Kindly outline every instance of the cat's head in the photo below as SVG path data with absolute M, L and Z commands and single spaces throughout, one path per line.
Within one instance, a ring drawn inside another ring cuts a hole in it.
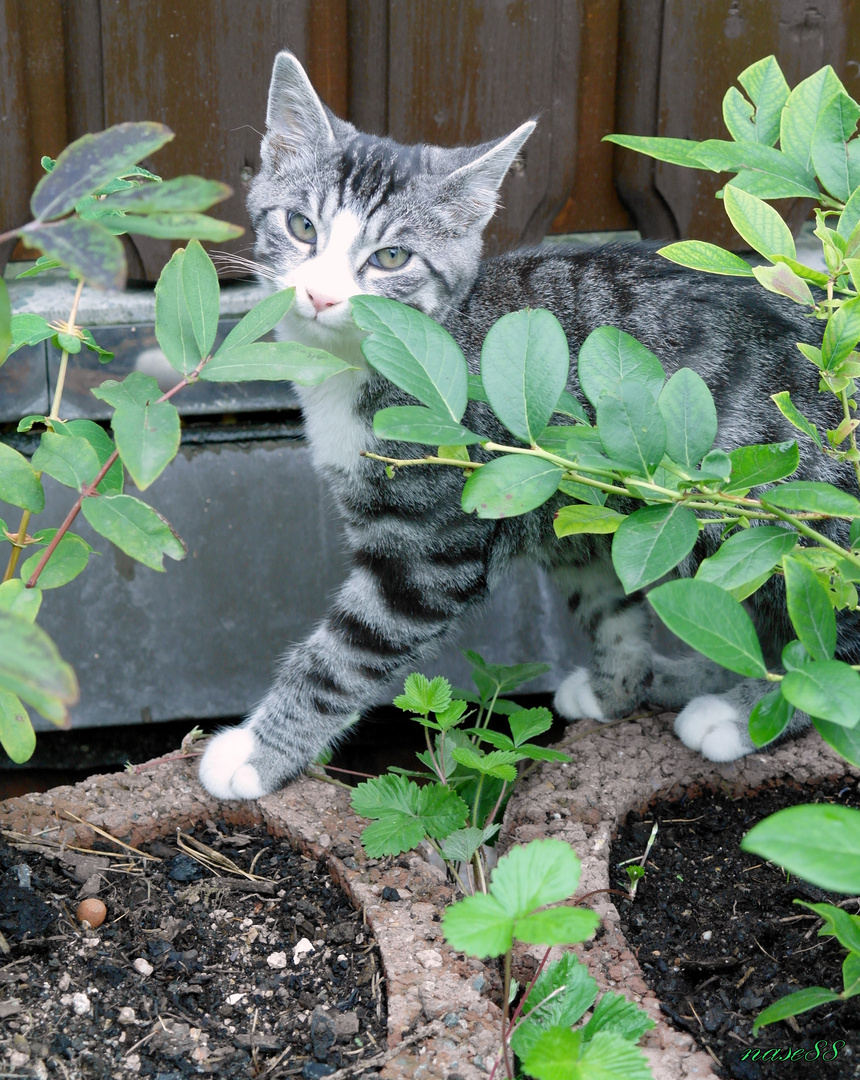
M 504 139 L 474 147 L 449 149 L 425 145 L 403 146 L 387 138 L 366 135 L 334 116 L 318 97 L 301 65 L 291 53 L 282 52 L 276 57 L 268 100 L 267 131 L 262 143 L 262 166 L 250 189 L 248 204 L 256 235 L 256 256 L 278 288 L 296 287 L 296 299 L 285 329 L 300 340 L 336 351 L 339 339 L 355 336 L 348 299 L 359 294 L 381 295 L 405 302 L 439 320 L 468 293 L 478 271 L 483 230 L 496 209 L 499 185 L 535 124 L 527 121 Z

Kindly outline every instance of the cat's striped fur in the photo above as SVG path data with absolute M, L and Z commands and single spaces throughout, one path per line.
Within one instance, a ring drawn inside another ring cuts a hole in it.
M 641 594 L 626 597 L 611 567 L 608 537 L 586 536 L 557 541 L 551 528 L 556 501 L 520 518 L 482 521 L 460 510 L 461 476 L 457 470 L 406 468 L 388 480 L 382 466 L 358 455 L 362 448 L 405 458 L 419 454 L 417 447 L 377 442 L 370 427 L 376 410 L 410 400 L 364 364 L 348 300 L 359 293 L 380 294 L 410 303 L 446 325 L 476 371 L 483 337 L 501 314 L 528 306 L 550 308 L 565 327 L 573 358 L 590 330 L 605 323 L 623 328 L 659 355 L 669 373 L 684 365 L 702 374 L 717 400 L 720 447 L 793 438 L 793 432 L 768 399 L 770 393 L 787 388 L 802 411 L 834 427 L 811 368 L 795 348 L 795 341 L 820 342 L 821 326 L 755 285 L 690 273 L 658 257 L 649 246 L 530 250 L 480 262 L 481 233 L 495 209 L 498 187 L 534 125 L 526 122 L 505 140 L 473 148 L 406 147 L 358 132 L 323 107 L 296 58 L 282 52 L 275 61 L 261 169 L 248 197 L 265 279 L 296 288 L 296 302 L 279 330 L 283 336 L 328 349 L 359 367 L 300 393 L 315 466 L 323 472 L 343 515 L 354 568 L 315 633 L 285 654 L 271 690 L 241 727 L 216 735 L 202 761 L 201 780 L 218 797 L 255 798 L 288 782 L 400 676 L 433 653 L 464 615 L 487 597 L 515 556 L 527 555 L 554 573 L 593 641 L 592 665 L 571 674 L 559 689 L 555 704 L 565 716 L 607 719 L 647 702 L 684 709 L 676 727 L 683 740 L 715 760 L 728 760 L 750 751 L 746 720 L 764 686 L 737 678 L 698 657 L 669 661 L 651 652 L 649 612 Z M 776 653 L 791 635 L 776 579 L 754 596 L 751 607 L 763 641 Z M 501 442 L 509 439 L 484 405 L 471 403 L 464 423 Z M 805 450 L 799 475 L 845 483 L 845 474 Z M 840 655 L 860 661 L 857 619 L 840 617 Z M 681 572 L 691 573 L 717 540 L 705 533 Z

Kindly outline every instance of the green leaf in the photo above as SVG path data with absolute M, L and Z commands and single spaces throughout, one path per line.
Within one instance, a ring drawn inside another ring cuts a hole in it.
M 728 492 L 745 492 L 756 486 L 774 482 L 792 474 L 799 467 L 799 452 L 796 442 L 792 441 L 770 444 L 759 444 L 741 447 L 732 451 L 730 455 L 732 467 L 731 479 L 725 489 Z
M 700 564 L 695 576 L 699 580 L 712 582 L 728 592 L 741 589 L 764 574 L 769 574 L 782 558 L 793 550 L 797 543 L 797 535 L 794 531 L 776 526 L 758 526 L 733 534 L 723 543 L 715 555 L 706 559 Z
M 77 577 L 86 567 L 92 548 L 80 537 L 71 533 L 65 533 L 49 559 L 38 579 L 39 588 L 43 590 L 62 586 Z M 20 572 L 23 581 L 27 581 L 35 571 L 43 553 L 38 552 L 26 560 L 21 567 Z
M 475 853 L 486 841 L 485 831 L 476 827 L 469 827 L 455 831 L 446 837 L 441 848 L 443 858 L 451 862 L 469 862 Z M 498 826 L 493 827 L 497 832 Z
M 758 197 L 728 185 L 724 193 L 724 203 L 726 211 L 735 229 L 752 248 L 769 259 L 774 253 L 796 259 L 796 252 L 794 241 L 790 230 L 778 212 Z
M 614 533 L 625 519 L 623 515 L 609 508 L 597 505 L 585 505 L 578 504 L 562 506 L 554 518 L 554 530 L 558 537 L 583 533 L 608 534 Z
M 770 396 L 779 410 L 793 426 L 807 434 L 821 450 L 822 444 L 815 425 L 806 419 L 794 405 L 787 390 Z
M 860 233 L 856 230 L 860 222 L 860 187 L 858 187 L 847 201 L 836 225 L 837 232 L 847 243 L 846 254 L 849 258 L 856 255 L 860 241 Z
M 845 303 L 834 312 L 828 320 L 822 344 L 822 358 L 824 370 L 833 370 L 850 355 L 860 341 L 860 297 L 855 297 Z
M 200 375 L 201 381 L 234 382 L 254 380 L 290 380 L 300 385 L 318 385 L 335 375 L 356 368 L 325 351 L 309 347 L 293 341 L 258 342 L 232 348 L 227 352 L 219 352 L 203 368 Z
M 839 1000 L 839 995 L 825 988 L 819 987 L 810 987 L 787 995 L 781 998 L 760 1012 L 756 1018 L 753 1027 L 754 1037 L 761 1027 L 783 1020 L 791 1016 L 795 1016 L 825 1004 Z
M 64 265 L 58 260 L 52 259 L 46 256 L 41 256 L 34 262 L 27 269 L 16 275 L 16 280 L 35 276 L 48 270 L 58 268 Z
M 33 468 L 49 475 L 59 482 L 80 491 L 94 480 L 100 466 L 98 455 L 87 440 L 78 436 L 57 434 L 51 431 L 44 431 L 41 437 L 39 446 L 33 456 L 32 461 Z
M 0 367 L 4 363 L 12 345 L 12 318 L 11 305 L 7 287 L 1 275 L 0 277 Z
M 689 240 L 675 243 L 660 248 L 658 253 L 667 259 L 680 265 L 704 272 L 730 276 L 753 277 L 753 269 L 747 262 L 738 256 L 715 245 L 703 241 Z
M 479 893 L 449 906 L 443 916 L 442 925 L 446 940 L 454 949 L 483 958 L 501 956 L 512 946 L 514 920 L 494 895 Z
M 484 437 L 476 434 L 451 420 L 450 415 L 437 413 L 423 406 L 396 406 L 380 410 L 374 415 L 373 432 L 379 438 L 437 446 L 446 445 L 473 445 L 479 443 Z
M 794 904 L 806 907 L 814 912 L 825 921 L 825 926 L 818 930 L 818 936 L 835 936 L 840 944 L 847 950 L 860 954 L 860 917 L 850 914 L 838 907 L 825 903 L 811 903 L 795 899 Z
M 31 623 L 35 621 L 41 605 L 42 593 L 40 588 L 36 587 L 29 589 L 25 587 L 24 582 L 17 578 L 12 578 L 0 584 L 0 610 L 20 617 Z
M 481 354 L 481 379 L 490 403 L 497 417 L 514 436 L 531 445 L 547 425 L 565 388 L 570 365 L 569 347 L 564 331 L 555 316 L 545 309 L 526 309 L 505 315 L 492 326 L 485 339 Z
M 162 270 L 155 288 L 155 332 L 160 348 L 171 365 L 183 375 L 188 375 L 195 367 L 204 354 L 199 352 L 194 325 L 192 321 L 183 287 L 182 269 L 186 255 L 185 249 L 179 248 Z
M 488 664 L 478 653 L 472 650 L 462 650 L 472 667 L 472 677 L 481 695 L 481 702 L 487 705 L 496 695 L 505 694 L 551 670 L 551 665 L 540 663 L 505 665 Z M 516 704 L 496 699 L 494 711 L 513 713 L 520 708 Z M 469 697 L 462 692 L 457 690 L 457 697 Z
M 526 1074 L 538 1080 L 651 1080 L 652 1074 L 644 1054 L 628 1040 L 610 1031 L 600 1031 L 587 1043 L 583 1044 L 581 1032 L 554 1026 L 541 1034 L 535 1041 L 530 1054 L 522 1063 Z
M 806 282 L 810 282 L 821 288 L 826 288 L 829 279 L 827 273 L 808 266 L 795 259 L 792 259 L 782 255 L 775 255 L 771 257 L 775 263 L 787 266 L 799 278 Z
M 151 507 L 137 499 L 127 495 L 118 494 L 85 499 L 81 507 L 84 516 L 95 531 L 104 536 L 132 558 L 157 571 L 163 570 L 163 554 L 175 560 L 182 560 L 186 554 L 186 547 L 166 520 Z
M 144 405 L 161 397 L 162 393 L 155 378 L 151 376 L 134 371 L 121 381 L 107 379 L 97 387 L 93 388 L 91 392 L 95 397 L 106 402 L 116 409 L 120 404 L 129 402 Z
M 535 736 L 550 730 L 552 723 L 552 715 L 548 708 L 542 707 L 538 707 L 517 711 L 509 716 L 508 720 L 513 738 L 514 745 L 518 747 Z
M 107 350 L 100 347 L 95 340 L 91 332 L 84 327 L 81 331 L 81 342 L 90 350 L 96 352 L 100 363 L 104 364 L 110 362 L 114 357 L 114 352 Z
M 645 154 L 658 160 L 686 167 L 703 168 L 697 157 L 700 145 L 697 141 L 673 138 L 611 134 L 603 137 L 602 141 L 609 142 Z
M 808 714 L 852 729 L 860 720 L 860 674 L 844 663 L 832 659 L 811 663 L 786 673 L 781 683 L 782 694 L 795 706 Z
M 563 390 L 559 396 L 554 412 L 570 417 L 586 425 L 589 423 L 588 418 L 583 407 L 574 395 L 567 390 Z
M 495 777 L 510 783 L 514 782 L 517 777 L 517 771 L 513 764 L 519 760 L 519 755 L 512 751 L 496 751 L 486 754 L 469 745 L 455 747 L 452 751 L 452 757 L 454 761 L 468 769 L 485 776 Z
M 464 826 L 468 817 L 468 808 L 463 800 L 450 788 L 437 784 L 428 784 L 419 789 L 418 814 L 427 834 L 433 839 L 443 839 L 452 832 Z
M 812 717 L 813 724 L 825 741 L 853 766 L 860 768 L 860 725 L 849 728 L 818 718 Z
M 452 700 L 451 686 L 447 679 L 438 676 L 431 680 L 420 673 L 411 673 L 405 680 L 403 693 L 394 699 L 394 705 L 399 709 L 426 715 L 430 712 L 442 712 L 448 708 Z
M 754 112 L 738 92 L 734 91 L 741 103 L 737 102 L 730 89 L 723 101 L 723 113 L 727 127 L 735 140 L 753 141 L 772 147 L 779 137 L 781 113 L 789 94 L 789 87 L 774 56 L 771 55 L 751 65 L 738 76 L 738 80 L 747 92 L 755 108 Z M 737 130 L 729 122 L 730 117 Z
M 695 372 L 687 368 L 680 368 L 669 380 L 664 387 L 658 400 L 658 406 L 665 422 L 667 435 L 666 452 L 672 460 L 688 468 L 694 468 L 712 446 L 717 433 L 717 416 L 713 397 L 703 379 Z
M 739 602 L 722 589 L 712 583 L 693 579 L 681 579 L 668 582 L 648 592 L 648 600 L 664 624 L 686 643 L 713 661 L 739 674 L 753 678 L 763 678 L 767 670 L 753 623 Z
M 677 504 L 646 506 L 625 518 L 615 534 L 612 545 L 612 559 L 614 568 L 628 595 L 664 576 L 692 551 L 698 537 L 698 520 L 694 512 Z
M 604 326 L 596 329 L 587 337 L 580 350 L 578 358 L 578 379 L 583 392 L 595 408 L 602 394 L 606 392 L 614 392 L 623 378 L 644 385 L 656 400 L 662 390 L 665 374 L 659 359 L 649 350 L 630 335 L 611 326 Z
M 361 836 L 362 845 L 370 858 L 378 858 L 390 855 L 399 855 L 414 848 L 426 838 L 426 832 L 422 821 L 417 817 L 393 813 L 380 818 L 364 829 Z
M 597 985 L 584 964 L 580 963 L 572 953 L 564 953 L 560 959 L 549 964 L 533 984 L 523 1005 L 523 1019 L 511 1035 L 511 1047 L 520 1059 L 529 1055 L 536 1040 L 544 1030 L 553 1027 L 570 1027 L 577 1022 L 594 1002 L 597 995 Z
M 589 485 L 571 481 L 562 480 L 559 485 L 559 491 L 579 501 L 595 506 L 603 506 L 608 496 L 607 493 Z
M 696 154 L 702 166 L 716 172 L 737 172 L 738 176 L 728 185 L 735 194 L 742 189 L 744 194 L 751 194 L 760 199 L 770 199 L 792 197 L 818 197 L 820 191 L 814 181 L 812 170 L 804 170 L 793 160 L 772 147 L 754 143 L 738 143 L 721 140 L 708 140 L 699 144 Z
M 90 420 L 80 419 L 69 421 L 62 425 L 55 424 L 55 430 L 62 435 L 63 431 L 73 436 L 83 438 L 92 447 L 96 454 L 99 470 L 103 467 L 116 448 L 112 440 L 100 425 Z M 122 492 L 124 476 L 121 461 L 116 460 L 98 486 L 97 491 L 102 494 L 116 494 Z
M 275 327 L 285 316 L 294 303 L 295 289 L 290 288 L 275 293 L 262 300 L 251 309 L 228 334 L 215 354 L 216 358 L 237 348 L 254 342 Z
M 4 690 L 0 690 L 0 744 L 10 759 L 16 763 L 23 763 L 31 757 L 35 749 L 36 741 L 35 733 L 24 705 L 17 696 Z
M 764 288 L 778 295 L 784 296 L 801 305 L 814 306 L 815 302 L 811 291 L 806 281 L 801 278 L 785 262 L 780 262 L 773 266 L 756 266 L 753 271 L 755 277 Z
M 130 214 L 100 218 L 100 223 L 113 234 L 120 235 L 125 233 L 141 235 L 162 239 L 187 239 L 211 241 L 220 243 L 241 236 L 244 230 L 239 226 L 200 213 L 162 213 L 145 216 Z
M 20 453 L 4 443 L 0 441 L 0 500 L 13 505 L 38 513 L 44 509 L 44 493 L 39 479 L 29 461 Z
M 58 222 L 44 225 L 36 231 L 23 231 L 19 234 L 24 243 L 58 260 L 93 287 L 101 289 L 122 289 L 126 278 L 126 260 L 120 241 L 98 223 L 74 217 Z
M 860 993 L 860 956 L 857 952 L 852 952 L 844 959 L 842 969 L 844 990 L 842 995 L 843 999 L 853 997 Z
M 812 481 L 789 481 L 772 490 L 762 493 L 761 498 L 763 503 L 789 510 L 795 510 L 826 514 L 836 517 L 855 518 L 860 517 L 860 501 L 831 484 Z
M 521 515 L 545 503 L 556 491 L 563 475 L 562 469 L 537 457 L 510 454 L 498 457 L 474 472 L 464 485 L 461 500 L 462 509 L 468 513 L 475 511 L 479 518 L 497 519 Z
M 837 634 L 835 613 L 827 592 L 811 568 L 799 560 L 786 556 L 782 560 L 785 579 L 787 608 L 793 626 L 798 638 L 814 660 L 831 660 L 834 656 Z
M 164 182 L 136 185 L 111 194 L 102 200 L 102 207 L 145 214 L 158 213 L 166 211 L 195 212 L 205 211 L 217 203 L 226 200 L 232 193 L 231 188 L 222 183 L 192 175 L 185 175 Z
M 666 424 L 659 408 L 648 387 L 641 383 L 624 380 L 612 392 L 603 392 L 597 404 L 597 427 L 601 442 L 607 454 L 624 468 L 631 469 L 650 477 L 666 451 L 667 437 Z
M 438 413 L 448 414 L 456 423 L 461 419 L 467 403 L 467 370 L 465 358 L 451 335 L 427 316 L 408 306 L 382 297 L 360 296 L 351 299 L 353 320 L 370 335 L 361 342 L 362 351 L 370 364 L 393 383 Z
M 23 345 L 34 345 L 54 336 L 56 331 L 43 316 L 31 313 L 17 313 L 11 316 L 11 343 L 10 354 Z
M 185 256 L 181 263 L 180 276 L 182 291 L 196 343 L 198 359 L 207 356 L 211 351 L 217 330 L 220 306 L 220 293 L 217 275 L 212 261 L 197 240 L 191 240 L 185 250 Z
M 831 98 L 820 112 L 812 135 L 811 156 L 815 171 L 824 188 L 836 199 L 845 203 L 860 183 L 860 157 L 857 152 L 859 143 L 849 141 L 854 133 L 860 116 L 860 106 L 844 92 L 840 91 Z
M 0 688 L 18 696 L 25 702 L 32 705 L 48 719 L 58 723 L 67 715 L 67 705 L 78 701 L 78 685 L 72 668 L 62 660 L 53 642 L 43 630 L 21 617 L 0 611 Z
M 607 1030 L 626 1039 L 635 1044 L 645 1032 L 657 1026 L 643 1009 L 619 994 L 608 992 L 601 997 L 583 1031 L 583 1035 L 586 1040 L 592 1039 L 598 1031 Z
M 781 689 L 777 687 L 766 694 L 757 702 L 752 711 L 749 722 L 749 732 L 751 740 L 756 747 L 763 746 L 782 734 L 795 711 L 794 707 L 782 696 Z
M 177 410 L 170 401 L 141 404 L 131 401 L 121 401 L 115 410 L 112 420 L 112 426 L 117 447 L 124 465 L 128 470 L 139 490 L 147 488 L 173 459 L 178 451 L 180 439 L 180 422 Z
M 514 920 L 522 918 L 537 908 L 567 899 L 575 893 L 581 870 L 580 861 L 568 844 L 555 838 L 533 841 L 527 845 L 514 847 L 500 859 L 492 873 L 490 890 Z
M 554 945 L 570 944 L 587 940 L 596 930 L 600 924 L 600 916 L 592 909 L 562 906 L 533 912 L 514 921 L 513 935 L 516 940 L 529 944 Z
M 461 798 L 451 789 L 438 784 L 430 784 L 420 788 L 412 781 L 400 776 L 390 774 L 359 784 L 352 794 L 352 809 L 361 816 L 377 820 L 362 833 L 362 844 L 371 857 L 399 854 L 414 847 L 428 834 L 434 837 L 443 837 L 464 825 L 468 814 L 468 808 Z
M 821 804 L 788 807 L 766 818 L 753 827 L 741 841 L 741 848 L 777 864 L 791 873 L 830 891 L 856 895 L 860 889 L 860 810 L 822 802 Z
M 53 169 L 39 181 L 31 198 L 31 209 L 37 220 L 48 220 L 60 217 L 72 210 L 81 198 L 96 191 L 115 177 L 124 175 L 125 170 L 156 151 L 173 138 L 173 133 L 164 125 L 152 122 L 121 123 L 96 134 L 86 134 L 65 148 L 56 160 Z
M 783 109 L 780 124 L 780 145 L 783 153 L 794 159 L 803 171 L 812 170 L 812 146 L 813 136 L 821 108 L 844 88 L 832 68 L 828 64 L 797 85 L 791 92 Z

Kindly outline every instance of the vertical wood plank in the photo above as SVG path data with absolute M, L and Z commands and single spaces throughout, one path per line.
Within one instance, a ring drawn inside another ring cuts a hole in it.
M 519 243 L 539 241 L 564 202 L 574 178 L 577 131 L 576 94 L 580 70 L 580 4 L 558 0 L 519 0 L 503 4 L 487 0 L 451 5 L 425 0 L 391 0 L 389 19 L 389 67 L 388 132 L 401 142 L 427 141 L 447 146 L 499 138 L 534 115 L 540 124 L 525 146 L 521 162 L 507 177 L 500 192 L 503 209 L 487 229 L 487 248 L 498 251 Z
M 29 218 L 28 193 L 29 170 L 25 164 L 30 160 L 30 111 L 26 88 L 23 36 L 17 3 L 13 0 L 0 0 L 0 142 L 4 148 L 0 159 L 0 232 L 25 224 Z M 0 245 L 0 273 L 3 268 L 15 244 L 14 240 Z
M 389 55 L 389 13 L 387 0 L 349 0 L 348 13 L 348 112 L 345 117 L 362 131 L 373 134 L 383 135 L 388 133 Z

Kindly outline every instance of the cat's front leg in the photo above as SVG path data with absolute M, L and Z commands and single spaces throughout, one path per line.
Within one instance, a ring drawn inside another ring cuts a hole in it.
M 560 584 L 567 594 L 570 607 L 592 642 L 592 658 L 588 668 L 578 668 L 563 681 L 555 696 L 554 703 L 557 712 L 568 719 L 588 718 L 603 721 L 626 715 L 645 700 L 652 677 L 651 617 L 642 592 L 626 595 L 611 566 L 595 563 L 574 573 L 567 572 L 559 576 Z
M 220 799 L 253 799 L 274 791 L 293 779 L 325 749 L 336 743 L 362 710 L 379 701 L 382 691 L 397 675 L 401 677 L 437 649 L 465 611 L 483 599 L 488 591 L 485 555 L 487 529 L 475 521 L 471 555 L 462 538 L 446 536 L 439 540 L 450 547 L 408 550 L 402 541 L 403 527 L 388 536 L 377 526 L 375 543 L 368 542 L 353 552 L 356 565 L 323 623 L 305 642 L 293 648 L 284 658 L 272 688 L 242 726 L 221 732 L 212 739 L 202 759 L 199 774 L 204 787 Z

